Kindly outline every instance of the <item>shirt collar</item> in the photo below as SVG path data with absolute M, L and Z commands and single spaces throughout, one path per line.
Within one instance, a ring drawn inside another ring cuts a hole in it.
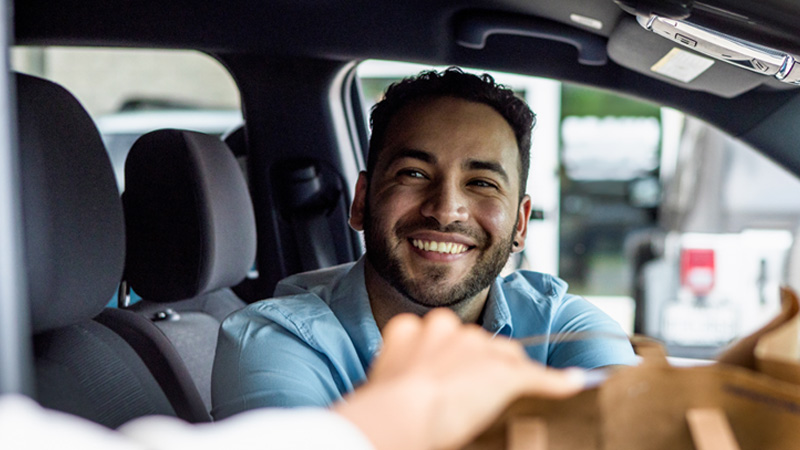
M 513 325 L 507 300 L 502 288 L 503 278 L 496 278 L 489 291 L 486 304 L 482 313 L 481 322 L 482 327 L 494 336 L 500 335 L 503 336 L 512 336 L 513 330 Z
M 374 357 L 382 346 L 382 337 L 374 318 L 370 304 L 365 282 L 365 256 L 362 256 L 339 281 L 333 290 L 330 303 L 330 308 L 348 334 L 351 338 L 363 366 L 368 367 Z

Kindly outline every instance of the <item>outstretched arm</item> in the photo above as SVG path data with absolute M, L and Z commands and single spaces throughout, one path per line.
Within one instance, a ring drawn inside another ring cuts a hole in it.
M 355 424 L 379 450 L 408 449 L 442 449 L 458 447 L 467 443 L 489 425 L 512 400 L 524 395 L 535 395 L 547 397 L 565 397 L 576 393 L 583 385 L 582 372 L 577 370 L 562 371 L 548 368 L 531 361 L 520 346 L 512 341 L 491 339 L 488 333 L 473 325 L 463 325 L 450 310 L 433 310 L 422 319 L 412 315 L 397 315 L 384 329 L 384 348 L 372 367 L 368 382 L 343 402 L 335 406 L 334 410 Z

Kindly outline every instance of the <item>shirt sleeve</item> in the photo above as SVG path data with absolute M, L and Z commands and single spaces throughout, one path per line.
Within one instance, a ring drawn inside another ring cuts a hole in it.
M 2 395 L 0 399 L 0 449 L 70 449 L 93 450 L 145 450 L 144 446 L 140 445 L 105 427 L 85 419 L 65 413 L 44 408 L 29 398 L 19 395 Z
M 189 424 L 177 418 L 162 416 L 154 416 L 137 419 L 122 426 L 119 431 L 131 441 L 151 450 L 162 450 L 182 448 L 203 449 L 221 449 L 310 450 L 314 449 L 351 450 L 373 450 L 371 443 L 357 427 L 336 413 L 320 408 L 300 408 L 296 409 L 263 409 L 250 411 L 210 424 Z
M 634 365 L 637 361 L 628 337 L 619 324 L 598 308 L 580 296 L 565 294 L 553 314 L 551 325 L 552 336 L 548 353 L 548 365 L 559 368 L 578 367 L 589 369 L 612 365 Z M 582 333 L 583 337 L 574 341 L 566 341 L 561 337 L 566 333 Z
M 328 363 L 327 358 L 280 325 L 259 313 L 245 309 L 227 318 L 220 329 L 212 378 L 212 415 L 218 420 L 248 410 L 265 407 L 294 407 L 311 406 L 326 407 L 341 398 L 341 382 Z
M 30 399 L 22 396 L 6 395 L 0 397 L 0 449 L 76 448 L 84 450 L 160 450 L 190 448 L 195 450 L 236 448 L 278 450 L 330 449 L 335 450 L 374 450 L 372 444 L 356 426 L 334 412 L 319 408 L 304 408 L 291 410 L 265 409 L 250 411 L 222 421 L 193 425 L 174 417 L 162 416 L 143 417 L 127 423 L 115 431 L 76 416 L 43 408 Z

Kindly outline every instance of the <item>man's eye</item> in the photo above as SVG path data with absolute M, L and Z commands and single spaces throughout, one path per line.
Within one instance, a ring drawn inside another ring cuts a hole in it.
M 493 183 L 489 182 L 485 180 L 474 180 L 469 183 L 470 185 L 482 188 L 490 188 L 497 189 L 497 185 Z
M 414 178 L 421 178 L 419 179 L 425 178 L 425 175 L 421 172 L 417 170 L 411 169 L 406 169 L 399 171 L 398 175 Z

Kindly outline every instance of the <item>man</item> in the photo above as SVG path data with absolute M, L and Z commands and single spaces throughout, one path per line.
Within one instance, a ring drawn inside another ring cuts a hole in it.
M 122 426 L 117 432 L 71 415 L 41 408 L 28 398 L 0 394 L 0 449 L 44 449 L 57 448 L 150 450 L 189 448 L 194 450 L 232 448 L 385 450 L 458 448 L 467 443 L 488 426 L 512 400 L 525 394 L 559 398 L 575 394 L 583 387 L 583 373 L 551 370 L 528 360 L 521 347 L 512 342 L 493 340 L 482 330 L 461 325 L 455 315 L 443 308 L 421 318 L 406 314 L 395 317 L 385 329 L 386 345 L 371 368 L 370 381 L 329 410 L 318 408 L 300 408 L 289 411 L 273 408 L 245 412 L 229 419 L 209 424 L 191 425 L 174 417 L 154 416 L 137 419 Z M 476 384 L 488 387 L 480 390 L 471 389 Z
M 566 283 L 552 276 L 522 271 L 503 279 L 498 277 L 511 252 L 523 251 L 532 202 L 525 192 L 534 115 L 524 103 L 488 76 L 478 77 L 452 68 L 441 73 L 427 72 L 392 86 L 372 113 L 372 133 L 367 172 L 359 175 L 351 212 L 350 226 L 365 233 L 366 255 L 356 263 L 294 276 L 281 282 L 275 292 L 276 299 L 256 303 L 229 317 L 221 327 L 212 385 L 213 415 L 219 419 L 243 410 L 264 406 L 328 406 L 365 381 L 367 370 L 382 344 L 381 330 L 390 318 L 405 311 L 421 315 L 435 307 L 448 307 L 466 323 L 477 323 L 493 334 L 515 338 L 536 335 L 546 336 L 543 344 L 525 348 L 530 358 L 550 366 L 591 368 L 634 363 L 634 355 L 620 326 L 583 299 L 566 294 Z M 567 333 L 592 332 L 583 340 L 570 339 Z

